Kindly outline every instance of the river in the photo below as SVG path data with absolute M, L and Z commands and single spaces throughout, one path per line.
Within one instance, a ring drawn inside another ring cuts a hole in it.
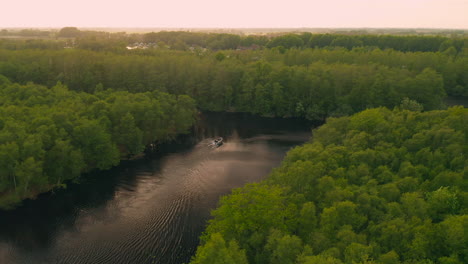
M 303 121 L 254 117 L 246 114 L 223 114 L 209 113 L 203 115 L 191 135 L 182 137 L 173 143 L 160 146 L 157 152 L 137 160 L 123 162 L 118 166 L 108 171 L 91 173 L 82 177 L 79 183 L 69 184 L 67 188 L 40 195 L 37 199 L 25 201 L 21 207 L 11 211 L 0 211 L 0 264 L 44 263 L 68 263 L 72 264 L 91 263 L 154 263 L 171 264 L 188 263 L 198 244 L 198 239 L 221 195 L 228 194 L 232 188 L 240 187 L 247 183 L 259 181 L 268 175 L 272 168 L 277 167 L 288 150 L 309 140 L 311 126 Z M 210 148 L 209 143 L 218 136 L 224 137 L 225 143 L 218 148 Z

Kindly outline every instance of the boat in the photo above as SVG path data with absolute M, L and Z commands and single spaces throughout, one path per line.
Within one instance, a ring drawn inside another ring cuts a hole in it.
M 211 144 L 213 147 L 218 147 L 222 145 L 223 143 L 223 139 L 224 138 L 220 137 L 214 140 L 213 141 Z

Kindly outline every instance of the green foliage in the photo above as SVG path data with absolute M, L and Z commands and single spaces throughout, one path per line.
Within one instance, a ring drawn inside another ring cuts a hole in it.
M 268 263 L 275 264 L 292 264 L 296 263 L 296 258 L 303 250 L 302 246 L 302 242 L 300 238 L 296 236 L 292 235 L 285 235 L 280 232 L 281 231 L 273 230 L 267 240 L 265 247 L 265 252 L 270 258 Z
M 113 134 L 115 135 L 115 140 L 117 144 L 123 146 L 125 149 L 124 153 L 137 154 L 143 151 L 144 146 L 143 144 L 143 134 L 141 130 L 136 126 L 134 117 L 130 113 L 126 113 L 119 121 L 119 122 L 114 128 Z
M 414 100 L 408 99 L 410 98 L 404 97 L 400 105 L 400 109 L 405 110 L 416 111 L 420 112 L 423 110 L 423 106 L 416 101 Z
M 280 231 L 284 231 L 288 230 L 288 221 L 293 218 L 294 206 L 285 195 L 285 190 L 276 186 L 270 186 L 255 184 L 250 184 L 243 188 L 239 189 L 235 189 L 231 195 L 221 199 L 219 208 L 212 213 L 216 220 L 207 229 L 207 236 L 204 237 L 205 241 L 209 234 L 220 233 L 225 239 L 230 241 L 234 239 L 243 245 L 248 245 L 247 252 L 252 255 L 256 248 L 267 240 L 271 227 Z
M 303 264 L 342 264 L 343 262 L 338 259 L 334 258 L 335 257 L 318 255 L 316 256 L 311 256 L 304 258 L 304 260 L 298 263 Z
M 380 254 L 379 261 L 383 264 L 398 264 L 400 263 L 398 254 L 394 251 L 393 250 L 381 255 Z
M 220 207 L 215 211 L 205 234 L 205 238 L 216 232 L 228 239 L 237 239 L 240 249 L 245 249 L 250 263 L 459 263 L 466 263 L 468 258 L 466 229 L 468 225 L 466 172 L 468 148 L 468 108 L 456 107 L 441 111 L 420 112 L 396 109 L 392 111 L 385 108 L 369 109 L 350 117 L 330 118 L 326 124 L 315 130 L 312 142 L 291 150 L 279 168 L 264 182 L 235 190 L 231 195 L 223 198 Z
M 75 27 L 65 27 L 61 29 L 60 30 L 57 35 L 59 37 L 64 37 L 71 38 L 80 36 L 81 32 L 80 30 Z
M 253 35 L 241 36 L 223 33 L 213 34 L 177 31 L 177 32 L 160 31 L 145 34 L 140 38 L 142 42 L 151 43 L 156 43 L 163 42 L 172 47 L 178 43 L 182 43 L 188 46 L 197 46 L 206 47 L 212 49 L 235 49 L 240 46 L 245 47 L 282 47 L 288 49 L 293 47 L 302 48 L 314 47 L 318 48 L 333 47 L 331 48 L 341 47 L 349 50 L 364 47 L 372 49 L 378 48 L 383 49 L 391 49 L 406 52 L 444 52 L 453 48 L 456 52 L 462 51 L 465 43 L 463 38 L 450 38 L 439 36 L 420 36 L 416 35 L 404 36 L 399 36 L 384 34 L 380 35 L 360 34 L 331 34 L 291 33 L 276 34 L 272 36 L 259 36 Z M 81 32 L 83 33 L 96 35 L 97 32 Z
M 240 249 L 236 241 L 232 240 L 228 243 L 226 243 L 222 236 L 218 233 L 214 233 L 216 234 L 212 234 L 210 238 L 204 246 L 199 248 L 194 259 L 191 263 L 198 264 L 246 264 L 248 263 L 246 258 L 245 251 Z
M 5 48 L 0 44 L 0 73 L 13 82 L 26 84 L 30 81 L 51 87 L 59 81 L 67 85 L 71 90 L 95 93 L 110 88 L 134 93 L 160 91 L 178 95 L 188 95 L 195 99 L 199 108 L 211 111 L 239 111 L 255 113 L 266 116 L 290 117 L 294 116 L 321 121 L 330 116 L 344 116 L 374 107 L 382 106 L 393 108 L 401 105 L 402 109 L 418 110 L 422 107 L 426 110 L 441 109 L 445 94 L 459 96 L 468 95 L 468 57 L 437 52 L 404 52 L 386 49 L 304 48 L 289 48 L 306 42 L 317 35 L 285 35 L 270 39 L 269 43 L 276 48 L 262 49 L 219 50 L 225 48 L 234 49 L 243 41 L 229 35 L 213 35 L 201 37 L 184 32 L 159 32 L 145 35 L 149 44 L 164 41 L 170 48 L 151 48 L 127 50 L 125 44 L 111 35 L 88 35 L 79 37 L 75 48 L 64 49 L 52 46 L 39 50 L 39 46 L 23 46 L 20 42 L 5 43 Z M 176 47 L 178 42 L 185 42 L 187 47 Z M 203 46 L 214 46 L 204 51 Z M 280 49 L 274 46 L 281 41 Z
M 459 213 L 461 206 L 459 195 L 457 190 L 451 190 L 447 187 L 440 187 L 437 191 L 427 193 L 428 209 L 431 215 L 431 218 L 437 221 L 444 219 L 446 215 L 457 214 Z
M 118 164 L 121 157 L 127 157 L 142 152 L 145 145 L 170 139 L 180 133 L 184 133 L 195 121 L 195 102 L 187 96 L 175 96 L 159 92 L 136 93 L 105 91 L 93 95 L 81 92 L 71 91 L 60 83 L 51 88 L 33 84 L 21 85 L 4 82 L 0 85 L 0 208 L 9 208 L 23 199 L 51 189 L 57 186 L 64 186 L 65 181 L 77 178 L 81 173 L 96 169 L 107 169 Z
M 221 61 L 222 61 L 227 57 L 221 52 L 217 52 L 215 56 L 216 60 Z
M 292 34 L 288 34 L 286 35 L 280 36 L 272 39 L 267 45 L 268 48 L 278 47 L 289 48 L 296 47 L 301 47 L 304 45 L 304 41 L 298 35 Z

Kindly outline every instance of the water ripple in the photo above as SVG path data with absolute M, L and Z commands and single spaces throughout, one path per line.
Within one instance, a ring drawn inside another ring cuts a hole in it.
M 279 164 L 286 151 L 291 147 L 309 139 L 303 134 L 309 130 L 293 130 L 300 132 L 284 132 L 284 125 L 263 119 L 250 123 L 245 119 L 241 119 L 238 125 L 235 120 L 226 128 L 226 119 L 220 119 L 218 124 L 209 124 L 216 129 L 207 129 L 203 132 L 210 138 L 196 137 L 201 138 L 197 144 L 184 147 L 174 145 L 177 151 L 151 159 L 145 159 L 128 162 L 112 170 L 98 174 L 77 185 L 72 185 L 67 189 L 43 195 L 35 201 L 27 201 L 24 207 L 10 212 L 0 212 L 0 264 L 53 263 L 75 264 L 102 263 L 186 263 L 194 253 L 201 233 L 210 215 L 210 210 L 215 207 L 220 196 L 229 193 L 232 188 L 239 187 L 248 182 L 260 181 L 271 169 Z M 224 136 L 225 144 L 218 148 L 211 148 L 209 144 L 216 136 Z M 261 125 L 275 128 L 267 131 Z M 249 125 L 244 131 L 240 123 Z

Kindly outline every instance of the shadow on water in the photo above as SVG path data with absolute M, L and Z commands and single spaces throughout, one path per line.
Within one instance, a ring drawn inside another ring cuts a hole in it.
M 459 105 L 461 106 L 468 107 L 468 97 L 456 96 L 448 96 L 445 100 L 445 104 L 450 107 Z
M 94 207 L 99 207 L 113 199 L 117 186 L 124 183 L 131 186 L 136 184 L 137 178 L 136 169 L 146 165 L 145 160 L 131 161 L 133 162 L 126 161 L 118 166 L 106 171 L 90 173 L 78 180 L 78 183 L 69 183 L 66 189 L 57 189 L 51 192 L 41 194 L 36 200 L 25 200 L 20 208 L 12 211 L 0 211 L 0 239 L 5 237 L 12 241 L 17 242 L 17 246 L 26 250 L 38 247 L 48 247 L 55 232 L 59 227 L 71 228 L 75 224 L 76 216 L 87 208 Z M 153 167 L 152 170 L 157 170 L 157 167 Z
M 287 151 L 294 146 L 309 140 L 311 125 L 300 120 L 291 120 L 262 118 L 244 114 L 208 113 L 202 115 L 192 134 L 180 137 L 175 142 L 159 145 L 158 151 L 138 160 L 126 161 L 108 171 L 91 173 L 82 177 L 79 183 L 70 183 L 67 188 L 40 195 L 37 199 L 25 201 L 21 207 L 11 211 L 0 211 L 0 264 L 32 263 L 187 263 L 195 252 L 199 236 L 203 230 L 211 209 L 215 208 L 219 197 L 246 183 L 260 181 L 274 167 L 278 166 Z M 215 149 L 208 146 L 212 139 L 220 136 L 225 139 L 225 144 Z

